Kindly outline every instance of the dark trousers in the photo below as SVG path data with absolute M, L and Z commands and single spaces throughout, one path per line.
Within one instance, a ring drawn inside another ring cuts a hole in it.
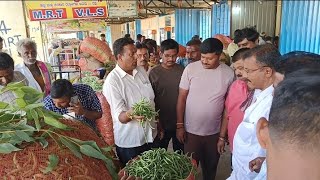
M 186 153 L 192 153 L 192 157 L 199 163 L 200 162 L 202 170 L 203 180 L 214 180 L 216 175 L 217 166 L 219 161 L 220 156 L 217 150 L 217 144 L 219 136 L 219 133 L 217 134 L 206 136 L 200 136 L 189 133 L 187 133 L 187 137 L 185 142 L 184 147 Z
M 170 130 L 165 130 L 164 132 L 164 136 L 160 141 L 159 133 L 156 137 L 153 143 L 153 147 L 156 148 L 163 148 L 167 149 L 170 141 L 172 138 L 173 150 L 176 151 L 180 150 L 179 151 L 183 152 L 184 146 L 183 144 L 179 142 L 176 136 L 176 132 L 175 130 L 169 131 Z
M 149 144 L 145 144 L 143 145 L 138 147 L 128 148 L 124 148 L 116 146 L 116 149 L 117 155 L 119 159 L 123 166 L 125 166 L 128 161 L 136 157 L 144 152 L 149 150 L 151 149 L 151 145 Z

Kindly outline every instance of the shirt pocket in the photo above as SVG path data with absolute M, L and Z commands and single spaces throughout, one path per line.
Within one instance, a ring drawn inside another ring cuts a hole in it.
M 238 132 L 237 132 L 240 138 L 240 142 L 238 143 L 240 143 L 244 146 L 248 146 L 249 147 L 251 145 L 253 137 L 257 135 L 253 134 L 255 133 L 255 124 L 252 122 L 247 122 L 243 121 L 240 125 L 239 128 Z

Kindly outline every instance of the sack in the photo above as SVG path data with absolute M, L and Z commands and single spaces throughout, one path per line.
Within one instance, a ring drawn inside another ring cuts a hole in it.
M 96 125 L 105 142 L 109 145 L 111 146 L 114 145 L 114 135 L 113 126 L 113 122 L 111 114 L 110 106 L 105 97 L 101 92 L 96 92 L 97 97 L 98 97 L 101 104 L 102 109 L 103 113 L 101 118 L 97 120 L 96 121 Z

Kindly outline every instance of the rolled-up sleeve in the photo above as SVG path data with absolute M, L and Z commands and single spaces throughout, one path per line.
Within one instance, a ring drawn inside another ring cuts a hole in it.
M 90 104 L 89 102 L 90 106 L 90 110 L 89 108 L 88 110 L 99 112 L 102 112 L 101 104 L 95 92 L 91 87 L 88 91 L 88 94 L 90 94 L 90 99 L 89 97 Z
M 129 110 L 129 109 L 125 103 L 125 102 L 122 96 L 121 95 L 120 90 L 117 86 L 116 82 L 109 79 L 107 79 L 104 85 L 103 90 L 103 94 L 106 98 L 110 106 L 112 117 L 115 120 L 119 121 L 119 116 L 121 112 Z

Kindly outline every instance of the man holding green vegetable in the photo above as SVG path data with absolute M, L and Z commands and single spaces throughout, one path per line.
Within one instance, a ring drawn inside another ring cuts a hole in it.
M 223 45 L 217 38 L 207 38 L 200 46 L 201 56 L 201 60 L 190 64 L 186 67 L 181 78 L 177 107 L 177 137 L 181 143 L 184 143 L 184 149 L 186 153 L 192 153 L 195 160 L 201 163 L 203 178 L 205 180 L 211 180 L 215 179 L 216 171 L 220 155 L 217 150 L 217 143 L 219 138 L 219 134 L 222 115 L 224 107 L 225 97 L 228 89 L 234 78 L 234 73 L 232 69 L 226 65 L 218 62 L 223 49 Z
M 142 100 L 140 99 L 146 99 L 154 108 L 154 93 L 146 72 L 142 67 L 137 67 L 137 50 L 132 39 L 124 38 L 120 38 L 114 42 L 113 47 L 114 52 L 117 62 L 116 68 L 112 70 L 107 77 L 103 86 L 103 93 L 110 105 L 114 128 L 114 135 L 117 155 L 124 166 L 129 160 L 130 160 L 145 151 L 150 150 L 150 145 L 153 141 L 154 134 L 150 126 L 142 127 L 139 122 L 145 120 L 145 116 L 138 116 L 133 114 L 133 105 Z

